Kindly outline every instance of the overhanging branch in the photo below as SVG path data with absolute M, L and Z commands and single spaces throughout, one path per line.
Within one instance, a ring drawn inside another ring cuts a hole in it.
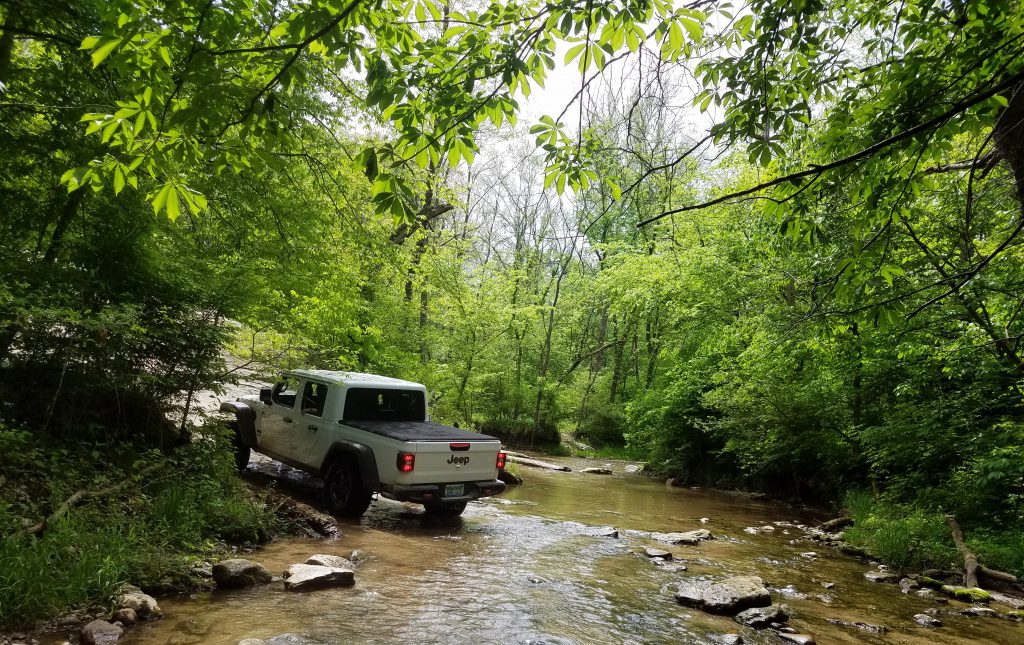
M 822 174 L 831 170 L 861 161 L 899 142 L 937 127 L 966 110 L 1024 81 L 1024 69 L 988 89 L 953 105 L 950 109 L 918 125 L 876 143 L 850 155 L 824 165 L 813 165 L 803 170 L 778 177 L 743 190 L 732 192 L 701 203 L 670 210 L 640 222 L 637 226 L 642 227 L 671 215 L 689 211 L 698 210 L 743 197 L 783 184 Z

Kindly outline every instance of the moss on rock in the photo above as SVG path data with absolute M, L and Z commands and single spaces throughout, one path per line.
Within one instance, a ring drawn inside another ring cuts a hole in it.
M 992 596 L 985 590 L 978 588 L 972 588 L 950 585 L 944 585 L 940 588 L 943 592 L 955 599 L 964 602 L 974 603 L 979 602 L 989 602 Z

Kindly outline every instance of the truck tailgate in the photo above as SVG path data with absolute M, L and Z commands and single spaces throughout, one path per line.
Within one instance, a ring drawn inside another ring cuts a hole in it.
M 425 441 L 415 442 L 415 469 L 413 473 L 413 484 L 490 481 L 497 477 L 496 459 L 501 445 L 498 440 L 466 440 L 453 442 Z

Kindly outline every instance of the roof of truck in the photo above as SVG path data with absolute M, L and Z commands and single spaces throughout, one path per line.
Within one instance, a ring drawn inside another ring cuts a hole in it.
M 384 376 L 364 373 L 322 370 L 289 370 L 285 374 L 303 378 L 308 378 L 322 381 L 328 383 L 339 384 L 347 386 L 379 386 L 395 388 L 397 387 L 408 388 L 425 389 L 422 384 Z

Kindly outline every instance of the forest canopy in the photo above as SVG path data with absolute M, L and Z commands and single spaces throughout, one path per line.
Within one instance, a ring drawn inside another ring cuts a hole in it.
M 376 372 L 427 383 L 436 419 L 498 434 L 513 444 L 596 448 L 641 457 L 654 472 L 708 485 L 769 490 L 782 497 L 837 504 L 845 491 L 867 489 L 889 502 L 955 513 L 976 536 L 1006 532 L 985 554 L 1006 568 L 1023 571 L 1024 433 L 1021 416 L 1024 190 L 1024 18 L 1020 2 L 704 1 L 417 2 L 221 0 L 7 0 L 0 7 L 0 185 L 5 209 L 0 226 L 0 370 L 4 386 L 4 446 L 19 437 L 126 436 L 161 446 L 184 431 L 193 394 L 231 378 L 224 360 Z M 568 82 L 572 88 L 556 109 L 543 100 Z

